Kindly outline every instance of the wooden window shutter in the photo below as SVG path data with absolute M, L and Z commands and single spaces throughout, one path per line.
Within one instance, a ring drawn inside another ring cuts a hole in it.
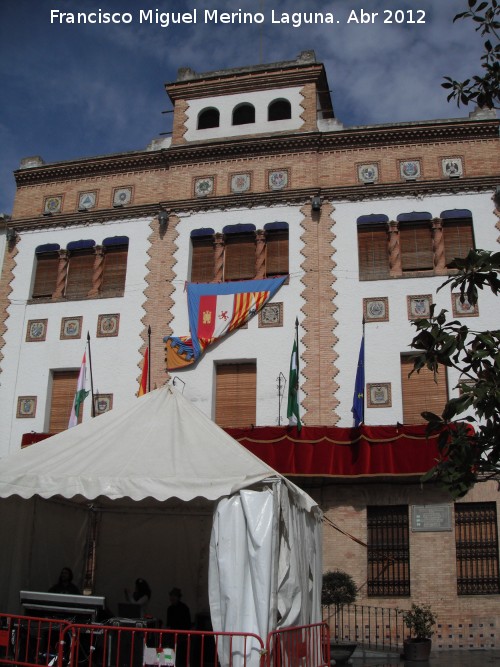
M 32 295 L 32 298 L 51 297 L 56 288 L 59 262 L 59 252 L 52 252 L 36 255 L 36 272 Z
M 462 258 L 466 257 L 470 249 L 474 247 L 472 220 L 468 219 L 461 219 L 459 220 L 444 220 L 443 225 L 445 252 L 445 260 L 447 264 L 457 257 Z
M 430 270 L 434 269 L 434 261 L 432 243 L 432 233 L 430 221 L 412 223 L 400 223 L 399 228 L 399 233 L 402 267 L 403 271 Z
M 225 241 L 224 264 L 224 280 L 228 281 L 253 279 L 255 276 L 256 250 L 254 232 L 245 234 L 227 234 Z
M 360 280 L 372 280 L 381 279 L 389 276 L 388 239 L 386 225 L 367 225 L 358 225 L 358 245 L 359 267 L 359 276 Z
M 53 371 L 53 377 L 50 416 L 49 433 L 57 433 L 67 429 L 78 382 L 79 370 L 74 371 Z M 79 424 L 81 420 L 83 410 L 80 409 Z
M 275 230 L 266 232 L 266 276 L 271 277 L 281 275 L 287 275 L 289 271 L 289 239 L 288 230 Z
M 65 295 L 69 299 L 87 296 L 92 287 L 93 270 L 95 258 L 95 254 L 94 250 L 89 250 L 80 250 L 72 251 L 70 255 Z
M 414 356 L 401 355 L 401 362 L 403 417 L 403 422 L 409 424 L 426 423 L 420 413 L 427 411 L 440 415 L 448 399 L 448 394 L 446 376 L 446 368 L 441 365 L 436 376 L 437 384 L 434 380 L 434 376 L 431 370 L 424 368 L 418 373 L 414 373 L 408 377 L 413 368 Z
M 193 237 L 192 240 L 191 282 L 206 283 L 213 281 L 215 273 L 215 254 L 213 238 L 209 237 Z
M 234 364 L 219 364 L 216 368 L 216 405 L 215 422 L 222 427 L 240 427 L 247 428 L 256 423 L 256 362 L 246 362 Z
M 125 287 L 128 251 L 128 246 L 113 246 L 106 248 L 104 259 L 104 268 L 100 293 L 105 296 L 123 296 Z

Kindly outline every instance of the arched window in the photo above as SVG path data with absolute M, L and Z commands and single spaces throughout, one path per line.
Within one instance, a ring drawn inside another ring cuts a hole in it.
M 373 214 L 369 215 L 360 216 L 357 220 L 358 254 L 359 264 L 359 274 L 360 280 L 376 280 L 385 278 L 389 276 L 389 264 L 387 230 L 388 217 L 383 214 Z
M 291 118 L 291 105 L 289 101 L 285 99 L 278 99 L 273 101 L 269 104 L 268 111 L 268 121 L 273 121 L 289 119 Z
M 220 114 L 218 109 L 211 107 L 202 110 L 198 116 L 197 129 L 206 129 L 219 127 L 220 121 Z
M 253 105 L 248 103 L 244 103 L 239 105 L 233 110 L 232 121 L 232 125 L 240 125 L 254 123 L 255 121 L 255 109 Z

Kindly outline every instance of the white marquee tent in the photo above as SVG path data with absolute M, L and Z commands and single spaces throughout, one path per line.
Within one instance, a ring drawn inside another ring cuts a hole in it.
M 193 613 L 210 611 L 214 630 L 254 632 L 264 638 L 269 630 L 279 626 L 299 625 L 319 621 L 322 571 L 321 513 L 314 500 L 244 448 L 171 387 L 165 386 L 110 412 L 0 460 L 0 611 L 18 611 L 20 590 L 48 590 L 63 565 L 73 567 L 76 583 L 81 587 L 89 535 L 97 529 L 96 566 L 94 594 L 104 595 L 111 610 L 124 598 L 123 589 L 140 576 L 148 580 L 153 592 L 148 612 L 164 620 L 170 587 L 180 586 Z

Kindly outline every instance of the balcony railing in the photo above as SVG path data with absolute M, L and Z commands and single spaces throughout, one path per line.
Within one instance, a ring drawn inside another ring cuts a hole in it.
M 365 605 L 347 604 L 337 609 L 332 606 L 323 608 L 323 618 L 329 624 L 331 638 L 340 641 L 356 642 L 361 647 L 365 649 L 396 652 L 402 649 L 404 639 L 407 633 L 400 609 L 375 607 Z

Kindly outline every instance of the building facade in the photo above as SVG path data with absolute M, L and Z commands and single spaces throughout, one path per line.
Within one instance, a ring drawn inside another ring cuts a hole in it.
M 498 305 L 492 294 L 482 293 L 477 308 L 462 303 L 449 288 L 436 291 L 448 275 L 447 262 L 472 248 L 497 249 L 500 211 L 494 197 L 500 176 L 498 120 L 488 112 L 476 111 L 467 118 L 346 128 L 335 116 L 325 69 L 312 52 L 304 52 L 293 61 L 199 74 L 185 67 L 165 89 L 173 105 L 172 137 L 156 139 L 143 151 L 48 164 L 37 158 L 26 158 L 16 172 L 17 194 L 7 229 L 0 292 L 1 330 L 0 457 L 18 450 L 29 433 L 53 433 L 66 429 L 82 357 L 90 337 L 94 400 L 84 401 L 82 420 L 122 404 L 137 392 L 150 327 L 151 388 L 173 381 L 194 404 L 225 428 L 286 427 L 286 395 L 291 351 L 298 319 L 300 366 L 299 398 L 304 427 L 348 428 L 353 426 L 352 405 L 358 355 L 365 319 L 365 423 L 373 426 L 420 423 L 422 410 L 438 411 L 448 397 L 457 396 L 457 373 L 442 373 L 436 385 L 431 374 L 407 376 L 411 367 L 410 342 L 415 333 L 412 322 L 427 315 L 432 304 L 479 329 L 499 328 Z M 388 476 L 365 475 L 357 479 L 317 475 L 298 476 L 334 523 L 365 544 L 361 546 L 336 530 L 325 530 L 324 568 L 348 568 L 360 587 L 360 602 L 406 608 L 410 601 L 432 602 L 447 628 L 441 631 L 440 648 L 499 645 L 498 494 L 495 487 L 482 484 L 456 505 L 438 488 L 420 486 L 417 474 Z M 186 282 L 218 284 L 286 276 L 275 296 L 246 324 L 207 349 L 194 364 L 167 372 L 164 337 L 190 336 Z M 379 587 L 376 540 L 392 521 L 402 527 L 379 557 L 385 562 L 404 534 L 405 566 Z M 487 556 L 463 556 L 476 564 L 462 583 L 458 549 L 474 550 L 459 521 L 487 527 Z M 414 509 L 435 506 L 448 520 L 426 531 L 415 527 Z M 475 572 L 485 566 L 488 575 Z

